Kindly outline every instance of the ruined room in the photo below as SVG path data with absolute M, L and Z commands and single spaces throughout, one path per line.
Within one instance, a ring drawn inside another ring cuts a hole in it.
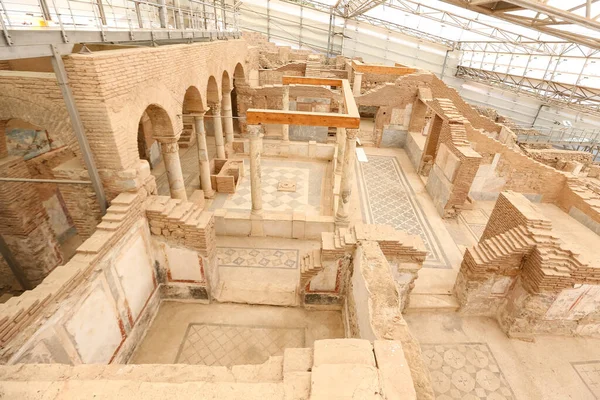
M 245 399 L 530 400 L 600 399 L 600 74 L 600 2 L 545 0 L 170 0 L 148 1 L 0 0 L 0 399 Z

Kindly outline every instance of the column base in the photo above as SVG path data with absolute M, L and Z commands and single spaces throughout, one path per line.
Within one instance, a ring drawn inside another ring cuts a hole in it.
M 336 227 L 348 227 L 350 223 L 349 217 L 341 217 L 336 215 L 335 218 L 335 223 Z
M 262 209 L 261 211 L 257 213 L 253 210 L 250 217 L 251 223 L 251 236 L 261 237 L 265 237 L 264 230 L 264 223 L 262 213 Z
M 211 189 L 210 191 L 203 190 L 204 194 L 204 198 L 207 199 L 213 199 L 215 197 L 216 193 L 216 191 Z

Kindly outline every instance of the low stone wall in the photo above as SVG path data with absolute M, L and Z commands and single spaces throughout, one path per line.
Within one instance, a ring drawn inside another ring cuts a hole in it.
M 533 159 L 558 170 L 563 170 L 566 163 L 572 161 L 582 164 L 584 169 L 591 164 L 593 160 L 593 156 L 591 153 L 582 151 L 563 150 L 557 149 L 538 149 L 524 148 L 523 150 Z
M 358 245 L 352 259 L 352 274 L 349 278 L 347 290 L 346 311 L 350 335 L 371 340 L 383 340 L 387 344 L 391 340 L 397 341 L 402 344 L 403 352 L 410 370 L 410 377 L 404 376 L 402 380 L 410 379 L 414 387 L 414 392 L 405 394 L 407 398 L 430 399 L 435 398 L 428 370 L 422 358 L 420 347 L 417 341 L 412 335 L 401 313 L 402 301 L 387 261 L 377 242 L 367 241 L 361 241 Z
M 600 335 L 600 310 L 595 299 L 600 291 L 600 274 L 594 266 L 586 264 L 577 254 L 570 250 L 553 234 L 551 221 L 547 219 L 523 195 L 513 192 L 505 192 L 500 195 L 479 243 L 466 251 L 454 288 L 463 314 L 493 317 L 497 319 L 502 329 L 511 337 L 530 339 L 539 334 L 590 335 Z

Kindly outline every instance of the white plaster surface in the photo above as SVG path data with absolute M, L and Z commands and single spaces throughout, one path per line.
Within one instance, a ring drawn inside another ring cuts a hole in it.
M 168 266 L 172 280 L 198 281 L 199 282 L 203 280 L 198 254 L 196 251 L 184 248 L 172 247 L 168 245 L 165 245 L 165 251 L 166 253 Z
M 109 298 L 104 288 L 99 284 L 93 288 L 91 292 L 73 316 L 65 325 L 67 331 L 72 337 L 76 348 L 83 362 L 87 364 L 101 363 L 108 363 L 122 340 L 117 318 L 116 310 L 114 304 Z
M 142 231 L 140 230 L 138 235 L 131 241 L 129 245 L 124 247 L 124 252 L 115 263 L 115 269 L 118 275 L 131 311 L 134 321 L 136 320 L 154 289 L 152 265 L 149 256 L 149 250 L 144 240 Z

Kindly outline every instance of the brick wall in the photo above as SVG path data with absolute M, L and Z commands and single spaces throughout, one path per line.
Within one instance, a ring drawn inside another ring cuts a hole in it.
M 76 101 L 90 145 L 100 169 L 121 170 L 136 167 L 139 161 L 137 142 L 138 124 L 146 108 L 152 104 L 162 107 L 169 116 L 172 132 L 178 135 L 182 128 L 180 117 L 185 93 L 190 86 L 195 86 L 202 95 L 202 102 L 207 106 L 207 88 L 209 77 L 214 76 L 221 94 L 223 72 L 227 71 L 229 77 L 233 77 L 235 68 L 238 63 L 243 65 L 247 50 L 247 43 L 241 39 L 215 42 L 165 46 L 157 48 L 141 48 L 122 50 L 112 50 L 88 54 L 73 54 L 65 57 L 65 64 Z M 169 132 L 157 132 L 156 135 L 165 135 Z
M 538 195 L 539 199 L 544 202 L 556 202 L 559 198 L 567 180 L 566 175 L 548 166 L 538 162 L 484 134 L 480 131 L 467 126 L 467 138 L 472 143 L 472 147 L 483 157 L 482 166 L 493 165 L 495 156 L 497 163 L 488 177 L 481 177 L 489 182 L 491 177 L 498 178 L 498 185 L 485 190 L 491 194 L 507 190 L 511 190 L 521 193 Z

